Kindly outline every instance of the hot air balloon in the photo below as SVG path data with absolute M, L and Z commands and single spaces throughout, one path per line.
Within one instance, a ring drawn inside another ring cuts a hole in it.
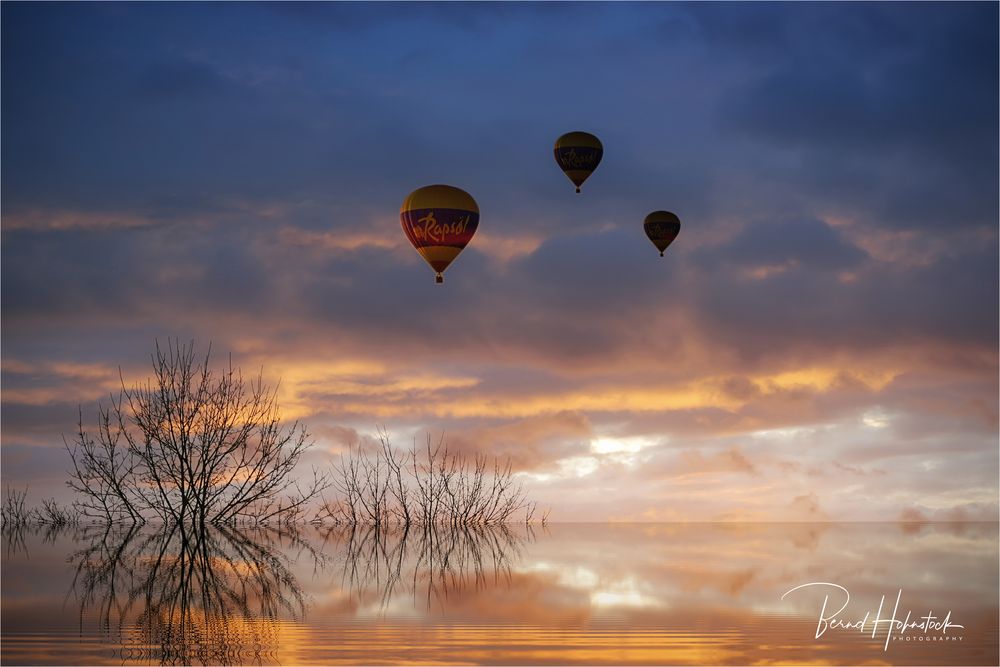
M 466 192 L 458 188 L 446 185 L 431 185 L 414 190 L 404 201 L 400 210 L 400 221 L 404 232 L 413 246 L 436 273 L 436 283 L 443 283 L 443 272 L 469 242 L 477 230 L 479 219 L 479 209 L 474 199 Z
M 664 251 L 678 235 L 681 225 L 679 218 L 673 213 L 665 211 L 654 211 L 646 216 L 643 226 L 647 236 L 660 252 L 660 256 L 664 256 Z
M 555 144 L 554 152 L 556 161 L 565 174 L 576 186 L 576 192 L 580 194 L 580 187 L 583 183 L 597 167 L 603 157 L 603 146 L 596 136 L 585 132 L 576 131 L 565 134 L 558 138 Z

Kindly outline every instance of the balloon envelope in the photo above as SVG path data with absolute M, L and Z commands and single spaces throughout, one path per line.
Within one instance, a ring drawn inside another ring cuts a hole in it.
M 556 162 L 566 175 L 576 186 L 576 192 L 580 193 L 580 187 L 583 183 L 597 167 L 603 157 L 603 146 L 596 136 L 585 132 L 576 131 L 565 134 L 557 139 L 554 150 Z
M 679 234 L 681 223 L 676 215 L 667 211 L 655 211 L 646 216 L 644 223 L 644 229 L 649 239 L 660 252 L 662 257 L 665 250 Z
M 479 219 L 479 208 L 475 201 L 467 192 L 455 187 L 440 184 L 422 187 L 412 192 L 404 201 L 400 210 L 400 221 L 404 232 L 413 246 L 435 272 L 437 284 L 443 282 L 443 272 L 469 242 L 477 230 Z

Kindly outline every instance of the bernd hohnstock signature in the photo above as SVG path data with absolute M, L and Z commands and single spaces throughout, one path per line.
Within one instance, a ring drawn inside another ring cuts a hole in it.
M 965 627 L 952 622 L 950 609 L 942 616 L 935 614 L 930 610 L 923 616 L 914 616 L 912 611 L 907 610 L 903 620 L 899 620 L 901 615 L 900 606 L 902 595 L 902 589 L 898 590 L 891 616 L 884 616 L 888 611 L 886 596 L 882 595 L 877 611 L 867 610 L 862 617 L 846 618 L 844 613 L 850 601 L 850 594 L 847 588 L 837 584 L 828 582 L 810 582 L 793 587 L 781 596 L 782 600 L 797 591 L 812 587 L 818 587 L 826 591 L 819 614 L 815 637 L 817 639 L 831 629 L 855 630 L 865 634 L 870 628 L 872 639 L 876 637 L 877 632 L 884 627 L 886 631 L 884 650 L 888 650 L 890 640 L 918 638 L 922 641 L 961 641 L 962 636 L 949 630 L 962 629 Z M 836 604 L 830 602 L 832 594 L 835 599 L 842 599 L 842 603 L 835 611 L 830 611 Z

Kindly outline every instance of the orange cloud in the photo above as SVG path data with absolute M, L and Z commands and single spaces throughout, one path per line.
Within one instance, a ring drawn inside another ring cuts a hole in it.
M 758 473 L 758 469 L 747 457 L 743 452 L 733 447 L 724 451 L 718 452 L 710 456 L 706 456 L 697 450 L 688 450 L 681 452 L 675 469 L 677 474 L 683 475 L 696 474 L 705 474 L 723 472 L 735 472 L 753 475 Z

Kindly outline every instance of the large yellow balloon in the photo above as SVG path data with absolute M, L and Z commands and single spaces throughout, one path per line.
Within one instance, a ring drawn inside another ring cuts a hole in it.
M 436 283 L 443 283 L 443 272 L 471 240 L 477 229 L 479 221 L 479 208 L 474 199 L 465 191 L 449 185 L 431 185 L 414 190 L 404 201 L 400 210 L 400 221 L 404 232 L 413 246 L 436 273 Z
M 649 239 L 660 252 L 660 256 L 664 256 L 664 251 L 674 240 L 678 236 L 681 224 L 679 218 L 673 213 L 666 211 L 654 211 L 646 216 L 644 223 L 644 229 Z
M 583 183 L 597 167 L 603 157 L 603 146 L 596 136 L 585 132 L 576 131 L 565 134 L 557 139 L 554 150 L 555 158 L 559 166 L 570 180 L 576 185 L 576 192 L 580 194 L 580 187 Z

